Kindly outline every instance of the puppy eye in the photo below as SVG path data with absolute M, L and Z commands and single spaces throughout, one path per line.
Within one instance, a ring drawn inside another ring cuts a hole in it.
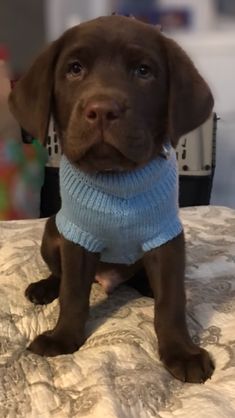
M 81 76 L 83 71 L 83 67 L 80 63 L 79 61 L 74 61 L 68 65 L 67 74 L 73 77 L 79 77 Z
M 149 78 L 152 74 L 152 70 L 151 69 L 148 65 L 143 64 L 139 64 L 141 65 L 136 66 L 134 70 L 134 73 L 137 77 L 145 79 Z

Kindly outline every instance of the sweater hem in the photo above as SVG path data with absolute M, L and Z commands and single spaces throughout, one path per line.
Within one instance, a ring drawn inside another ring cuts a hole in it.
M 67 219 L 59 212 L 56 216 L 56 225 L 59 232 L 62 235 L 67 239 L 72 242 L 81 246 L 86 249 L 90 252 L 101 252 L 105 248 L 104 247 L 103 243 L 98 240 L 94 238 L 94 236 L 78 227 L 78 226 L 74 224 Z
M 142 244 L 142 249 L 144 253 L 150 251 L 163 245 L 175 238 L 183 231 L 183 226 L 180 220 L 177 220 L 174 224 L 169 227 L 168 231 L 163 233 L 151 238 L 151 239 L 147 241 Z
M 179 219 L 171 225 L 169 229 L 167 234 L 165 233 L 160 234 L 143 243 L 140 247 L 140 249 L 138 252 L 130 254 L 126 254 L 123 256 L 119 255 L 118 257 L 113 256 L 110 257 L 104 253 L 105 249 L 106 249 L 105 244 L 96 239 L 94 236 L 78 227 L 72 223 L 67 219 L 59 212 L 59 216 L 56 216 L 56 225 L 60 233 L 67 239 L 91 252 L 101 253 L 101 261 L 106 263 L 115 264 L 120 264 L 129 265 L 133 264 L 143 257 L 145 253 L 150 251 L 163 245 L 170 241 L 179 235 L 183 230 L 183 226 Z

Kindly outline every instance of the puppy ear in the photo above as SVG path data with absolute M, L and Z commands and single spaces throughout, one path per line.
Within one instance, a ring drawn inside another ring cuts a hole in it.
M 51 103 L 53 91 L 54 73 L 57 51 L 57 41 L 48 46 L 39 56 L 28 71 L 16 84 L 9 97 L 9 106 L 11 111 L 18 121 L 22 128 L 45 144 L 51 109 Z
M 212 111 L 214 103 L 213 97 L 209 87 L 205 81 L 201 76 L 190 59 L 177 43 L 170 39 L 164 37 L 166 48 L 169 72 L 169 103 L 168 126 L 168 133 L 172 142 L 173 146 L 176 146 L 178 141 L 181 136 L 195 129 L 208 119 Z

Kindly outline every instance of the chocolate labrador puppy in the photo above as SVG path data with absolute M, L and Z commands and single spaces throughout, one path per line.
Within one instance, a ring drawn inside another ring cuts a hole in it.
M 31 284 L 26 291 L 26 295 L 33 303 L 46 304 L 59 296 L 60 312 L 58 321 L 54 329 L 38 336 L 28 348 L 36 354 L 52 356 L 76 351 L 85 341 L 85 324 L 88 316 L 90 291 L 95 275 L 100 281 L 126 279 L 141 267 L 145 268 L 155 298 L 155 329 L 158 337 L 160 358 L 171 374 L 182 381 L 193 382 L 203 382 L 212 375 L 214 366 L 207 352 L 193 343 L 187 329 L 185 311 L 184 273 L 185 269 L 185 246 L 182 226 L 178 217 L 176 160 L 174 149 L 180 136 L 196 128 L 208 118 L 213 108 L 213 98 L 209 88 L 183 50 L 172 40 L 162 35 L 157 28 L 130 18 L 118 16 L 97 18 L 68 30 L 39 56 L 26 75 L 19 81 L 10 97 L 10 107 L 20 123 L 27 131 L 45 143 L 50 115 L 54 117 L 63 152 L 60 173 L 62 208 L 56 216 L 49 219 L 46 225 L 41 248 L 42 255 L 52 274 L 47 279 Z

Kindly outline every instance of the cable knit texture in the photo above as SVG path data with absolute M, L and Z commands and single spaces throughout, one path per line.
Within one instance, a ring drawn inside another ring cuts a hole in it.
M 182 230 L 182 225 L 179 218 L 178 197 L 178 176 L 176 155 L 174 150 L 170 147 L 170 157 L 166 159 L 160 156 L 153 160 L 144 167 L 128 172 L 87 174 L 74 167 L 65 156 L 62 156 L 60 166 L 60 190 L 62 202 L 62 206 L 56 217 L 56 224 L 59 231 L 65 238 L 84 247 L 89 251 L 101 253 L 101 261 L 113 263 L 131 264 L 142 257 L 144 253 L 165 243 L 177 236 Z

